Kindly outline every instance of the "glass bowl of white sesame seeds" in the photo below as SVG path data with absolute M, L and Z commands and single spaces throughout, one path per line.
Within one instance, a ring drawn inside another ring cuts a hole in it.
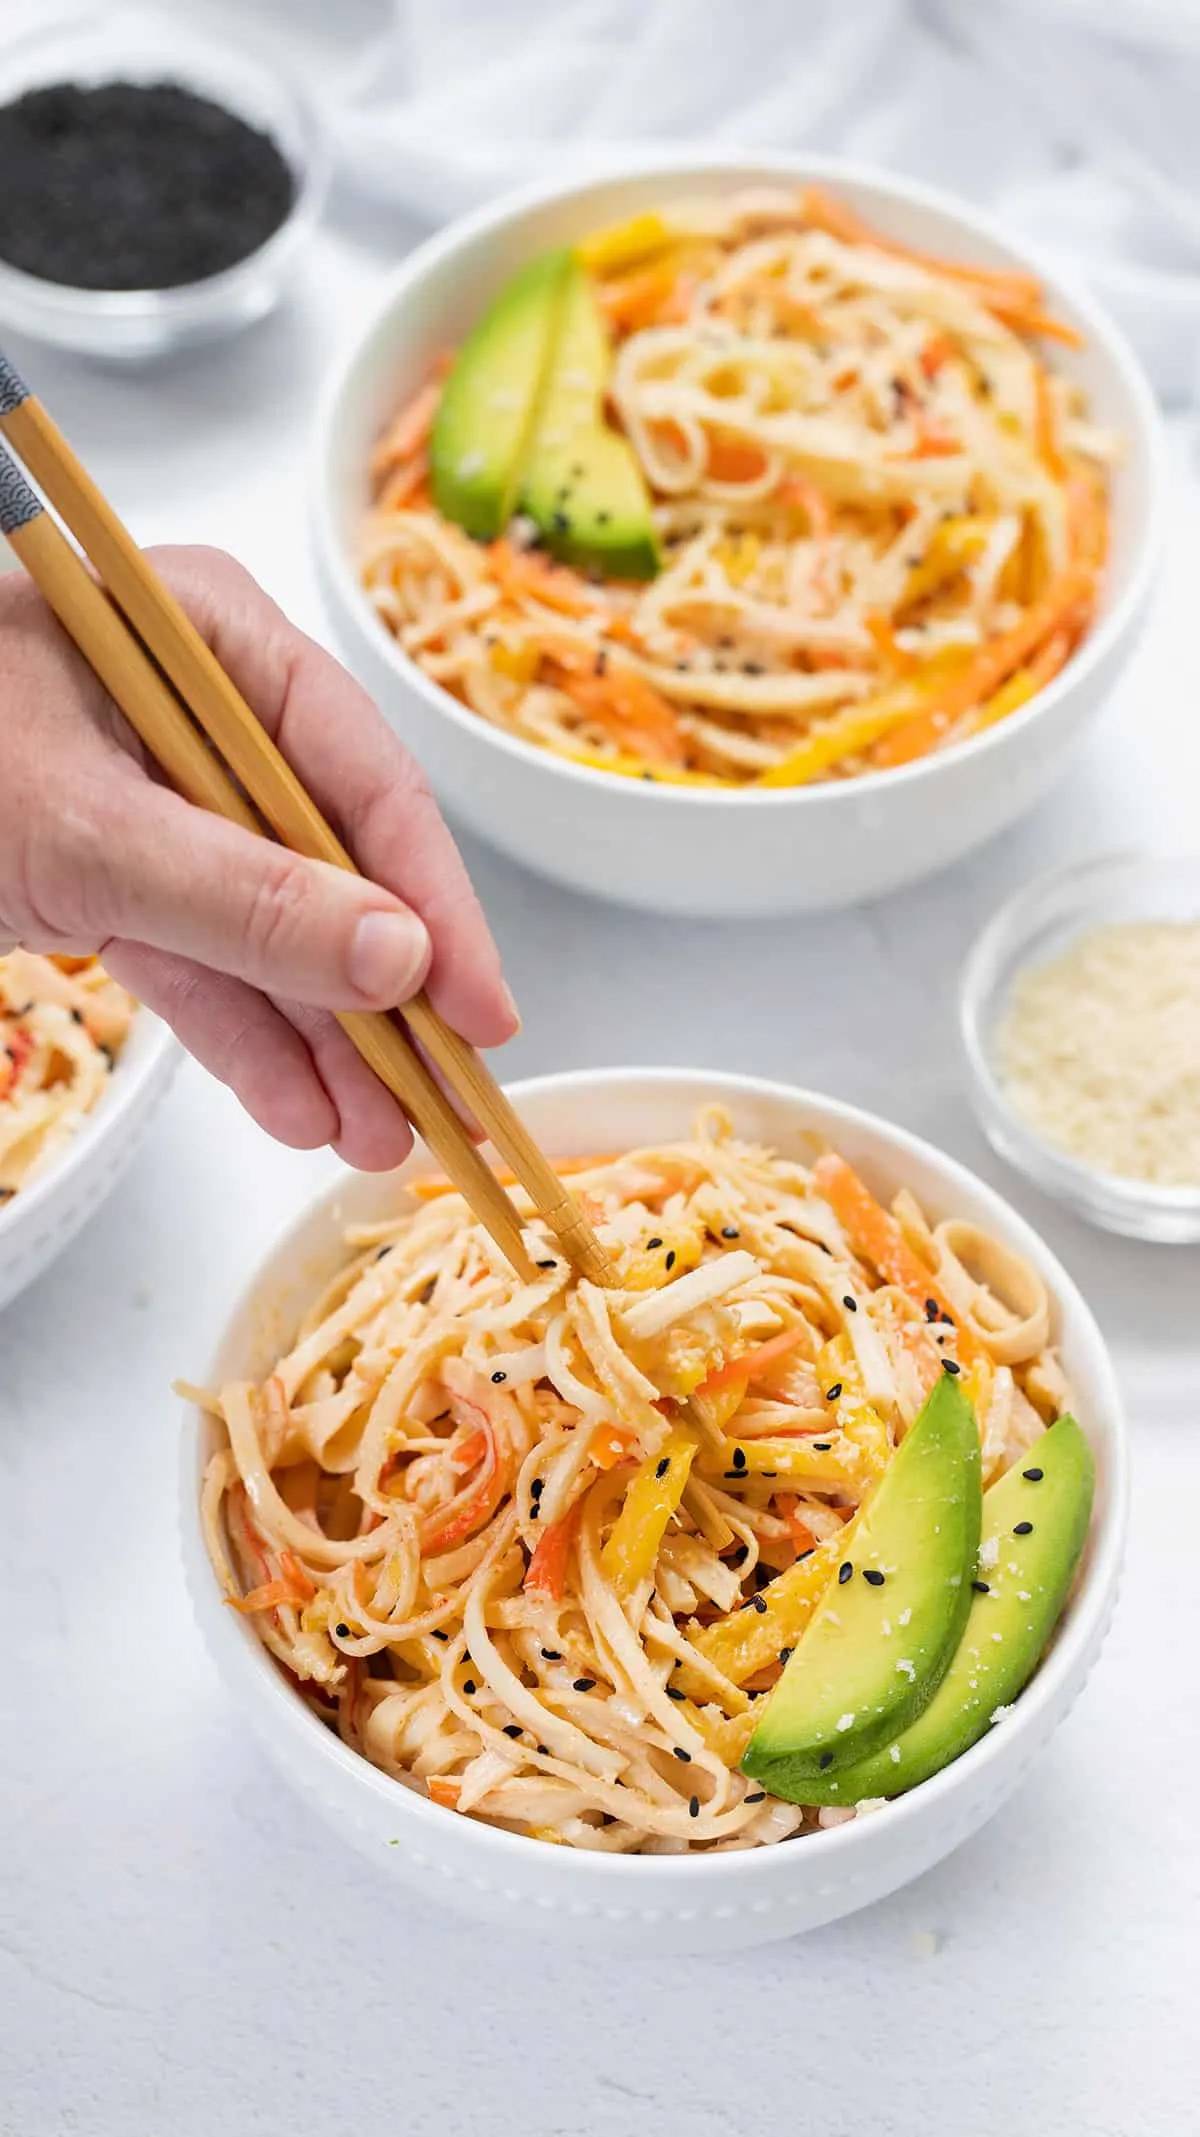
M 984 929 L 967 958 L 960 985 L 960 1027 L 973 1103 L 990 1143 L 1042 1189 L 1104 1229 L 1163 1244 L 1200 1243 L 1200 855 L 1156 856 L 1132 853 L 1104 856 L 1042 876 L 1002 907 Z

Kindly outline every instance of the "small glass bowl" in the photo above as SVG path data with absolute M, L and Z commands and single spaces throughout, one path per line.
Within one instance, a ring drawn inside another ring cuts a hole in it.
M 973 1106 L 993 1147 L 1044 1190 L 1105 1230 L 1157 1243 L 1188 1244 L 1200 1241 L 1200 1188 L 1161 1186 L 1100 1171 L 1046 1141 L 1011 1103 L 995 1064 L 996 1034 L 1018 972 L 1053 960 L 1083 933 L 1101 925 L 1134 921 L 1200 919 L 1200 855 L 1161 859 L 1137 853 L 1100 858 L 1042 876 L 1001 908 L 976 940 L 962 971 L 959 994 L 960 1031 Z
M 0 47 L 0 104 L 12 101 L 29 90 L 61 82 L 170 81 L 210 98 L 271 136 L 292 168 L 297 191 L 286 219 L 266 242 L 233 267 L 199 281 L 165 289 L 107 291 L 77 288 L 39 278 L 0 260 L 0 322 L 42 341 L 112 361 L 140 361 L 213 340 L 261 318 L 276 304 L 318 216 L 328 179 L 329 157 L 324 131 L 310 102 L 279 67 L 238 46 L 205 40 L 159 15 L 98 11 L 71 17 Z

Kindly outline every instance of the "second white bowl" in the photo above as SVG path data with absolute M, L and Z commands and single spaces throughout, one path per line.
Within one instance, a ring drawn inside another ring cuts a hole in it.
M 218 1437 L 212 1420 L 195 1407 L 186 1411 L 181 1474 L 183 1548 L 194 1605 L 218 1671 L 285 1781 L 369 1860 L 382 1884 L 394 1878 L 507 1930 L 561 1934 L 596 1949 L 655 1955 L 696 1950 L 721 1952 L 789 1935 L 847 1914 L 918 1876 L 979 1828 L 1013 1790 L 1074 1701 L 1101 1646 L 1115 1600 L 1126 1519 L 1126 1444 L 1119 1395 L 1102 1337 L 1085 1303 L 1049 1249 L 994 1191 L 930 1146 L 879 1119 L 821 1096 L 750 1078 L 671 1070 L 615 1070 L 549 1077 L 515 1086 L 512 1093 L 532 1133 L 550 1153 L 625 1148 L 687 1136 L 698 1107 L 715 1101 L 728 1107 L 741 1134 L 792 1150 L 813 1129 L 835 1143 L 885 1197 L 907 1184 L 935 1219 L 951 1213 L 976 1222 L 1029 1259 L 1043 1277 L 1054 1305 L 1054 1331 L 1097 1462 L 1097 1502 L 1082 1571 L 1051 1650 L 1005 1722 L 935 1778 L 871 1816 L 772 1847 L 705 1858 L 607 1855 L 548 1845 L 446 1810 L 397 1782 L 345 1746 L 299 1700 L 246 1620 L 225 1606 L 207 1556 L 199 1517 L 200 1479 Z M 321 1198 L 292 1226 L 252 1283 L 220 1344 L 208 1376 L 211 1385 L 266 1373 L 312 1298 L 344 1260 L 343 1227 L 396 1209 L 404 1176 L 355 1175 Z M 422 1157 L 406 1170 L 430 1169 Z
M 453 224 L 405 261 L 335 379 L 320 417 L 315 485 L 315 529 L 320 571 L 336 630 L 351 663 L 426 767 L 450 810 L 471 829 L 540 873 L 611 900 L 681 914 L 729 916 L 838 908 L 879 895 L 952 863 L 1017 818 L 1050 787 L 1126 661 L 1143 614 L 1157 552 L 1160 486 L 1158 421 L 1150 392 L 1130 348 L 1099 307 L 979 215 L 938 190 L 816 156 L 664 158 L 627 176 L 577 187 L 533 189 Z M 1096 420 L 1120 433 L 1124 453 L 1114 481 L 1111 554 L 1099 614 L 1090 634 L 1060 675 L 1025 708 L 963 745 L 902 769 L 797 790 L 750 794 L 648 784 L 574 765 L 488 724 L 428 678 L 389 635 L 360 586 L 357 563 L 371 446 L 390 414 L 421 385 L 436 354 L 459 341 L 507 277 L 536 251 L 673 197 L 772 181 L 830 186 L 871 222 L 906 241 L 949 255 L 1039 273 L 1052 311 L 1080 327 L 1086 347 L 1054 361 L 1084 385 Z

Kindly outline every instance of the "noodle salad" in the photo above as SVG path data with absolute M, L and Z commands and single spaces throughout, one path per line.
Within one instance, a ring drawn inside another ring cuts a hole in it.
M 984 1483 L 999 1478 L 1066 1408 L 1070 1396 L 1050 1340 L 1050 1300 L 1033 1267 L 972 1223 L 929 1220 L 906 1190 L 885 1209 L 845 1159 L 826 1149 L 809 1162 L 737 1140 L 727 1115 L 710 1107 L 688 1141 L 565 1165 L 615 1262 L 618 1283 L 605 1291 L 574 1276 L 533 1221 L 528 1234 L 538 1280 L 521 1283 L 455 1194 L 438 1181 L 415 1181 L 416 1207 L 347 1233 L 349 1256 L 266 1379 L 195 1396 L 223 1426 L 202 1487 L 203 1530 L 218 1580 L 319 1717 L 383 1772 L 446 1808 L 549 1843 L 656 1854 L 753 1848 L 855 1815 L 778 1799 L 739 1769 L 756 1717 L 839 1567 L 850 1529 L 942 1374 L 955 1373 L 978 1418 Z
M 362 540 L 362 581 L 382 622 L 425 673 L 490 724 L 585 766 L 668 783 L 762 789 L 849 778 L 909 763 L 983 731 L 1031 699 L 1063 666 L 1090 625 L 1106 550 L 1108 468 L 1116 442 L 1090 422 L 1081 390 L 1043 360 L 1046 344 L 1079 345 L 1075 329 L 1047 315 L 1035 276 L 922 255 L 867 227 L 850 208 L 819 189 L 763 188 L 677 202 L 581 240 L 571 254 L 602 322 L 591 439 L 631 455 L 647 518 L 640 562 L 610 570 L 596 509 L 587 546 L 572 528 L 572 478 L 591 474 L 567 452 L 549 512 L 530 517 L 535 473 L 505 495 L 514 508 L 489 540 L 445 502 L 485 461 L 472 437 L 449 469 L 439 451 L 439 413 L 456 380 L 451 354 L 380 438 L 371 466 L 373 502 Z M 499 371 L 489 402 L 502 420 L 515 396 Z
M 41 956 L 18 949 L 0 959 L 0 1206 L 7 1202 L 57 1152 L 102 1095 L 131 1021 L 136 1004 L 93 957 Z

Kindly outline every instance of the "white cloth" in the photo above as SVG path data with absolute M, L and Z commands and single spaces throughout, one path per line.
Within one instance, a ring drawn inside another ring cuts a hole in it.
M 355 183 L 426 221 L 438 221 L 526 179 L 602 171 L 656 147 L 753 149 L 800 148 L 837 152 L 946 184 L 993 210 L 1087 276 L 1127 327 L 1165 399 L 1191 396 L 1200 359 L 1200 133 L 1194 118 L 1200 87 L 1200 0 L 1146 0 L 1124 11 L 1103 0 L 723 0 L 394 0 L 344 72 L 331 106 L 341 168 Z

